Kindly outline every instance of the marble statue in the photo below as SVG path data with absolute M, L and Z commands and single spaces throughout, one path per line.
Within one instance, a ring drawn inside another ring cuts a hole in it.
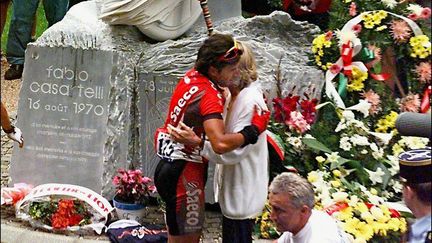
M 201 14 L 201 8 L 198 0 L 112 0 L 107 0 L 102 3 L 101 12 L 99 18 L 111 25 L 135 25 L 142 33 L 151 38 L 158 41 L 162 41 L 179 37 L 192 27 Z

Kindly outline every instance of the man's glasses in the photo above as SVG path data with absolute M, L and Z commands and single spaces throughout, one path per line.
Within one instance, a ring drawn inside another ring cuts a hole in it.
M 234 39 L 234 46 L 227 51 L 222 55 L 218 57 L 218 61 L 230 63 L 236 62 L 238 57 L 238 56 L 242 54 L 242 50 L 239 49 L 236 41 Z

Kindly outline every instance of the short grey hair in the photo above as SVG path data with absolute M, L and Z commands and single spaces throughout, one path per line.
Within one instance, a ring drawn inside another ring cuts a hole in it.
M 306 179 L 295 173 L 289 172 L 285 172 L 276 176 L 271 183 L 269 188 L 269 192 L 274 194 L 285 193 L 289 195 L 291 202 L 295 208 L 299 208 L 306 204 L 311 210 L 314 206 L 315 202 L 313 187 Z

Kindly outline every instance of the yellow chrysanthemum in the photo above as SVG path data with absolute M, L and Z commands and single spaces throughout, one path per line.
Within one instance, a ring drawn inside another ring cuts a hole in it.
M 379 207 L 382 211 L 384 215 L 390 217 L 391 213 L 389 209 L 386 205 L 379 205 Z
M 362 20 L 365 22 L 372 21 L 372 19 L 373 15 L 371 14 L 365 14 L 362 16 Z
M 326 34 L 322 34 L 318 36 L 312 41 L 312 51 L 315 55 L 315 63 L 319 66 L 324 70 L 326 70 L 328 69 L 326 65 L 323 65 L 321 61 L 321 57 L 324 56 L 325 53 L 324 48 L 328 48 L 331 47 L 332 43 L 330 40 L 326 39 Z
M 349 218 L 351 219 L 347 219 L 344 223 L 341 224 L 344 231 L 351 234 L 356 235 L 358 230 L 356 229 L 358 228 L 357 226 L 360 222 L 360 220 L 356 218 Z
M 375 219 L 373 215 L 368 211 L 366 212 L 361 213 L 360 217 L 368 223 L 371 223 L 375 221 Z
M 354 80 L 349 84 L 347 85 L 347 89 L 349 92 L 356 91 L 362 91 L 364 88 L 364 83 L 362 81 L 358 80 Z
M 374 222 L 371 224 L 371 228 L 372 227 L 375 234 L 383 236 L 387 236 L 388 225 L 386 223 L 380 222 Z
M 377 128 L 374 130 L 377 132 L 387 132 L 388 129 L 392 129 L 395 128 L 395 123 L 398 115 L 396 112 L 392 111 L 388 115 L 384 117 L 379 120 L 378 121 L 376 125 Z
M 401 224 L 401 221 L 397 218 L 391 218 L 387 223 L 389 231 L 390 230 L 392 230 L 396 232 L 399 231 L 399 228 Z
M 269 212 L 267 211 L 263 213 L 262 216 L 262 220 L 268 220 L 269 218 Z
M 400 153 L 404 152 L 404 150 L 401 145 L 400 145 L 396 143 L 396 144 L 393 145 L 392 150 L 394 156 L 398 156 Z
M 357 203 L 355 207 L 355 210 L 358 210 L 360 213 L 369 212 L 369 210 L 366 204 L 362 202 L 358 203 Z
M 381 22 L 381 18 L 378 14 L 374 14 L 372 18 L 373 24 L 376 25 L 380 24 Z
M 387 12 L 386 12 L 382 10 L 378 11 L 376 14 L 380 19 L 381 20 L 385 19 L 388 15 Z
M 334 180 L 330 181 L 330 182 L 332 186 L 332 187 L 337 188 L 341 186 L 342 185 L 340 181 L 341 180 Z
M 407 230 L 407 223 L 405 219 L 406 218 L 399 218 L 400 224 L 399 223 L 399 228 L 402 233 L 405 233 Z
M 411 57 L 415 58 L 417 57 L 423 59 L 431 55 L 431 44 L 428 37 L 425 35 L 418 35 L 420 36 L 415 36 L 411 38 L 410 39 L 411 53 Z
M 372 227 L 364 222 L 360 222 L 357 226 L 358 232 L 357 230 L 356 238 L 362 238 L 366 240 L 367 241 L 373 237 L 374 233 Z
M 367 29 L 371 29 L 375 26 L 374 25 L 373 21 L 368 21 L 364 22 L 364 27 Z

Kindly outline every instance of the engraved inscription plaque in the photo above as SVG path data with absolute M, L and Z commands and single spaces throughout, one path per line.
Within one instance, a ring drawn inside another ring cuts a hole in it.
M 154 139 L 153 139 L 156 129 L 163 125 L 167 115 L 170 100 L 174 89 L 179 79 L 178 77 L 170 76 L 158 76 L 150 74 L 140 74 L 139 76 L 138 97 L 139 95 L 138 105 L 140 112 L 140 143 L 142 159 L 142 166 L 144 174 L 151 177 L 154 177 L 154 172 L 159 161 L 159 158 L 156 154 L 154 148 Z
M 82 50 L 78 49 L 29 46 L 26 53 L 26 69 L 24 70 L 23 83 L 20 94 L 17 121 L 17 126 L 22 129 L 25 141 L 24 148 L 20 149 L 15 145 L 12 158 L 11 175 L 13 183 L 24 182 L 36 185 L 46 183 L 65 183 L 83 186 L 101 192 L 102 180 L 104 151 L 103 150 L 107 135 L 108 102 L 113 59 L 115 54 L 109 51 Z

